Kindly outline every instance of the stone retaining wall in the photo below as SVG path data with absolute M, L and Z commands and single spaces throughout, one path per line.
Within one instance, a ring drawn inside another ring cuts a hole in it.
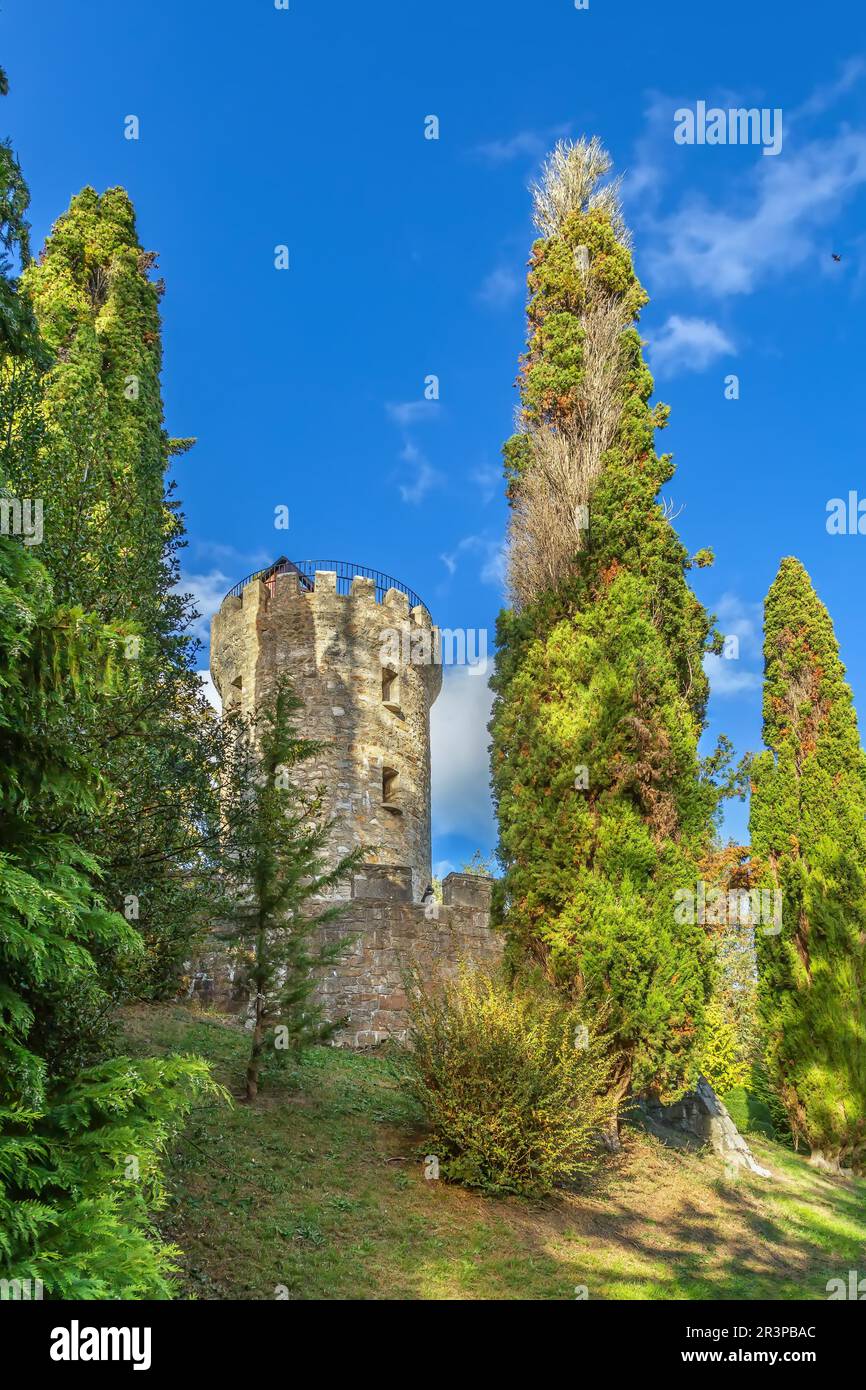
M 407 1026 L 403 971 L 415 966 L 426 984 L 455 975 L 462 961 L 492 969 L 502 960 L 503 938 L 489 927 L 491 878 L 452 873 L 443 881 L 443 901 L 412 902 L 412 869 L 386 865 L 367 865 L 353 878 L 352 898 L 339 920 L 321 929 L 324 940 L 354 938 L 343 957 L 322 975 L 316 994 L 329 1021 L 348 1020 L 334 1039 L 339 1046 L 371 1047 L 389 1038 L 404 1038 Z M 200 957 L 191 978 L 190 994 L 242 1012 L 248 1000 L 235 986 L 238 965 L 227 948 L 219 945 L 219 927 L 215 929 L 212 948 Z

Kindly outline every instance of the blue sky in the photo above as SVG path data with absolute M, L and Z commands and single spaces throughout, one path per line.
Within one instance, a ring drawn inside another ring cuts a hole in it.
M 783 554 L 799 555 L 832 613 L 856 698 L 866 707 L 862 603 L 866 537 L 827 534 L 826 503 L 853 490 L 864 496 L 861 321 L 866 305 L 866 39 L 855 3 L 735 0 L 710 8 L 595 0 L 582 12 L 569 0 L 444 0 L 430 7 L 401 0 L 291 0 L 288 12 L 265 0 L 152 0 L 144 7 L 108 1 L 6 0 L 0 13 L 0 58 L 11 79 L 3 114 L 31 187 L 35 246 L 80 186 L 125 185 L 135 202 L 144 245 L 158 251 L 164 279 L 165 395 L 168 428 L 199 440 L 177 471 L 190 535 L 185 570 L 207 613 L 235 580 L 277 554 L 356 560 L 391 573 L 419 592 L 446 627 L 492 630 L 501 600 L 501 548 L 505 525 L 498 450 L 511 429 L 517 359 L 523 346 L 524 266 L 533 235 L 527 186 L 556 137 L 598 134 L 621 172 L 637 270 L 652 298 L 641 327 L 671 423 L 658 445 L 674 452 L 678 473 L 666 491 L 686 545 L 714 547 L 716 566 L 693 577 L 698 594 L 740 640 L 740 656 L 712 670 L 711 734 L 727 731 L 741 751 L 760 744 L 760 604 Z M 454 866 L 495 839 L 486 786 L 486 681 L 454 668 L 434 713 L 434 861 Z M 698 103 L 782 109 L 784 146 L 775 158 L 753 146 L 676 145 L 674 111 Z M 425 377 L 440 377 L 440 403 L 423 404 Z M 726 828 L 744 836 L 745 808 L 733 807 Z M 274 531 L 275 506 L 290 510 L 290 532 Z M 289 246 L 290 270 L 274 269 L 274 246 Z M 724 377 L 738 375 L 740 399 L 725 400 Z M 439 117 L 440 139 L 424 140 L 426 116 Z M 139 117 L 140 139 L 124 139 L 126 116 Z

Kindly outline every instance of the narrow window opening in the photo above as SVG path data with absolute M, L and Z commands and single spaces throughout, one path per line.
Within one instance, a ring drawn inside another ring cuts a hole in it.
M 396 711 L 399 707 L 399 679 L 396 671 L 392 668 L 385 667 L 382 671 L 382 700 L 386 707 Z
M 397 809 L 398 791 L 398 784 L 399 780 L 397 770 L 384 766 L 382 777 L 382 796 L 383 804 L 393 809 Z

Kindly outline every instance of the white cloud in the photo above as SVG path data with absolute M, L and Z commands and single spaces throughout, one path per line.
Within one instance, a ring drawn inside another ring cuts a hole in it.
M 486 276 L 476 294 L 477 301 L 489 308 L 500 309 L 508 307 L 519 295 L 524 282 L 521 276 L 511 267 L 501 266 L 496 268 Z
M 752 293 L 763 279 L 796 269 L 816 253 L 845 202 L 866 183 L 866 132 L 846 129 L 832 139 L 814 141 L 782 159 L 758 160 L 740 197 L 742 211 L 732 211 L 736 200 L 728 193 L 722 206 L 713 207 L 706 199 L 690 196 L 670 217 L 653 225 L 658 241 L 648 254 L 656 280 L 669 284 L 685 283 L 719 297 Z
M 280 552 L 276 544 L 273 551 L 244 552 L 231 545 L 191 537 L 186 555 L 193 555 L 197 563 L 214 561 L 213 566 L 192 572 L 183 568 L 176 592 L 191 595 L 200 616 L 189 630 L 207 646 L 210 636 L 210 621 L 228 590 L 246 576 L 270 564 Z
M 760 653 L 762 641 L 763 609 L 762 604 L 744 601 L 732 591 L 726 591 L 715 605 L 717 624 L 724 633 L 737 636 L 743 648 L 750 654 Z
M 227 592 L 242 576 L 230 577 L 218 569 L 213 569 L 204 574 L 182 574 L 177 590 L 182 593 L 190 593 L 200 616 L 191 627 L 191 632 L 205 644 L 209 643 L 211 618 L 218 609 Z
M 504 582 L 505 570 L 505 546 L 503 541 L 490 539 L 480 535 L 470 535 L 461 539 L 451 552 L 443 553 L 439 556 L 451 575 L 455 574 L 462 557 L 468 554 L 479 554 L 482 560 L 479 578 L 482 583 L 497 584 Z
M 397 424 L 403 428 L 407 428 L 413 425 L 431 422 L 436 419 L 441 408 L 438 401 L 423 399 L 405 402 L 391 403 L 386 403 L 386 411 L 389 417 Z
M 482 143 L 475 147 L 474 153 L 491 165 L 499 166 L 520 159 L 538 160 L 545 154 L 556 140 L 568 134 L 569 124 L 563 124 L 543 130 L 524 130 L 504 139 L 497 139 Z
M 650 339 L 650 357 L 653 368 L 659 375 L 671 375 L 680 370 L 702 371 L 718 357 L 735 351 L 732 341 L 719 325 L 710 320 L 671 315 L 659 332 Z
M 669 175 L 673 120 L 672 115 L 678 104 L 661 93 L 654 91 L 649 93 L 644 113 L 644 129 L 635 143 L 633 160 L 623 174 L 622 195 L 626 206 L 634 205 L 635 212 L 644 213 L 655 204 Z
M 423 454 L 412 441 L 407 440 L 400 456 L 404 463 L 409 464 L 414 471 L 413 481 L 398 485 L 402 501 L 412 505 L 418 505 L 440 481 L 440 475 L 432 466 Z
M 488 464 L 483 464 L 474 470 L 471 476 L 472 481 L 476 483 L 482 492 L 482 504 L 486 506 L 503 486 L 502 469 Z
M 828 84 L 819 85 L 801 106 L 794 111 L 788 119 L 789 123 L 798 119 L 821 114 L 830 108 L 859 83 L 866 74 L 866 59 L 860 55 L 846 60 L 843 64 L 838 78 Z
M 736 695 L 744 691 L 758 689 L 761 684 L 759 674 L 738 668 L 738 663 L 722 657 L 709 654 L 704 657 L 704 669 L 708 679 L 712 695 L 724 697 Z
M 443 688 L 431 711 L 432 815 L 434 833 L 438 835 L 461 834 L 485 843 L 495 838 L 493 810 L 489 786 L 488 724 L 492 705 L 492 694 L 485 680 L 466 666 L 445 667 Z
M 222 705 L 220 697 L 213 682 L 210 672 L 207 670 L 201 670 L 197 672 L 201 683 L 202 691 L 209 704 L 220 714 L 222 710 Z
M 761 604 L 745 602 L 733 593 L 726 591 L 716 605 L 716 626 L 728 639 L 735 638 L 738 644 L 737 656 L 728 657 L 709 654 L 704 657 L 704 669 L 709 681 L 712 695 L 723 697 L 733 696 L 760 688 L 762 675 L 744 664 L 759 659 L 761 654 L 763 613 Z
M 487 558 L 482 566 L 480 577 L 483 583 L 500 586 L 504 585 L 506 573 L 506 547 L 504 542 L 488 543 Z

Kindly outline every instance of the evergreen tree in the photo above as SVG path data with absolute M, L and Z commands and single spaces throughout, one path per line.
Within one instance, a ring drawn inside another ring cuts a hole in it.
M 339 904 L 323 907 L 310 902 L 324 898 L 360 864 L 364 851 L 356 850 L 328 868 L 325 851 L 336 824 L 322 815 L 323 793 L 303 791 L 294 776 L 295 769 L 318 751 L 320 744 L 296 735 L 293 718 L 303 705 L 284 678 L 252 717 L 232 720 L 221 818 L 218 863 L 225 890 L 225 915 L 230 924 L 220 935 L 233 948 L 240 968 L 236 979 L 249 990 L 252 1016 L 252 1042 L 246 1080 L 246 1100 L 254 1101 L 258 1093 L 260 1071 L 270 1030 L 274 1030 L 273 1047 L 293 1053 L 332 1036 L 339 1024 L 325 1022 L 322 1011 L 312 998 L 317 973 L 342 954 L 347 941 L 326 942 L 319 937 L 319 929 L 339 917 Z
M 698 860 L 711 843 L 718 792 L 708 776 L 725 762 L 721 752 L 702 769 L 697 754 L 707 694 L 702 655 L 717 644 L 709 618 L 687 586 L 685 572 L 712 559 L 705 551 L 690 561 L 656 495 L 673 474 L 671 458 L 654 453 L 654 430 L 666 424 L 667 407 L 648 405 L 653 387 L 635 324 L 647 297 L 635 276 L 614 186 L 599 186 L 610 160 L 595 141 L 557 146 L 535 191 L 535 216 L 542 235 L 533 245 L 528 281 L 528 348 L 521 365 L 519 429 L 503 449 L 511 507 L 508 577 L 514 605 L 499 616 L 491 775 L 499 818 L 499 856 L 505 871 L 497 895 L 515 963 L 536 962 L 566 994 L 582 994 L 608 1011 L 618 1058 L 616 1089 L 675 1094 L 690 1080 L 712 973 L 711 952 L 700 925 L 674 920 L 674 891 L 695 886 Z
M 192 442 L 170 440 L 164 431 L 160 388 L 161 346 L 158 301 L 163 288 L 148 278 L 156 258 L 140 246 L 131 201 L 121 188 L 99 195 L 87 187 L 57 222 L 38 263 L 27 264 L 21 279 L 52 361 L 46 373 L 34 362 L 10 364 L 4 378 L 0 426 L 0 465 L 19 496 L 44 499 L 44 536 L 39 556 L 51 574 L 58 603 L 78 605 L 107 622 L 133 622 L 137 633 L 126 654 L 138 660 L 141 676 L 135 697 L 107 698 L 94 720 L 80 735 L 119 792 L 98 825 L 78 818 L 68 829 L 83 844 L 99 847 L 108 897 L 116 907 L 128 902 L 149 949 L 140 989 L 172 989 L 203 910 L 199 829 L 214 792 L 213 764 L 219 728 L 200 692 L 188 629 L 194 613 L 176 587 L 183 526 L 166 473 L 170 458 Z
M 830 617 L 799 560 L 786 558 L 768 593 L 765 610 L 763 737 L 767 750 L 753 762 L 751 816 L 752 848 L 772 887 L 782 892 L 781 931 L 758 928 L 759 1004 L 769 1082 L 784 1106 L 795 1140 L 809 1144 L 816 1162 L 862 1166 L 866 1147 L 866 757 L 861 747 L 856 716 Z
M 61 828 L 81 814 L 97 819 L 111 794 L 104 775 L 80 744 L 79 729 L 95 721 L 104 699 L 128 697 L 139 673 L 123 657 L 124 643 L 135 631 L 127 624 L 107 625 L 75 606 L 56 606 L 48 574 L 17 535 L 0 536 L 0 910 L 0 1274 L 10 1296 L 55 1298 L 136 1298 L 169 1296 L 174 1251 L 151 1238 L 149 1211 L 163 1195 L 159 1160 L 170 1133 L 196 1095 L 212 1087 L 204 1062 L 184 1058 L 136 1063 L 120 1058 L 80 1067 L 76 1035 L 64 1010 L 70 998 L 106 1012 L 113 1003 L 99 984 L 94 955 L 132 956 L 143 951 L 140 938 L 121 915 L 107 910 L 97 890 L 99 864 Z M 0 381 L 9 382 L 14 366 L 36 373 L 41 353 L 32 316 L 8 257 L 0 267 Z M 0 146 L 0 186 L 17 183 L 18 194 L 0 205 L 0 244 L 26 262 L 26 189 L 8 146 Z M 50 1064 L 58 1031 L 63 1033 L 68 1054 L 62 1074 Z
M 100 873 L 97 861 L 54 825 L 83 807 L 95 815 L 106 794 L 103 780 L 70 735 L 68 711 L 90 716 L 106 694 L 130 678 L 118 650 L 129 630 L 108 629 L 75 609 L 55 608 L 48 576 L 17 539 L 0 536 L 0 757 L 4 770 L 0 793 L 0 1278 L 17 1282 L 22 1296 L 35 1296 L 41 1280 L 45 1296 L 55 1298 L 168 1298 L 175 1251 L 152 1238 L 148 1213 L 164 1195 L 159 1160 L 171 1133 L 197 1094 L 211 1087 L 207 1065 L 192 1057 L 136 1062 L 117 1057 L 60 1077 L 49 1063 L 47 1047 L 64 994 L 109 1009 L 112 1001 L 98 986 L 94 952 L 134 955 L 142 950 L 139 936 L 119 913 L 108 911 L 94 887 Z

